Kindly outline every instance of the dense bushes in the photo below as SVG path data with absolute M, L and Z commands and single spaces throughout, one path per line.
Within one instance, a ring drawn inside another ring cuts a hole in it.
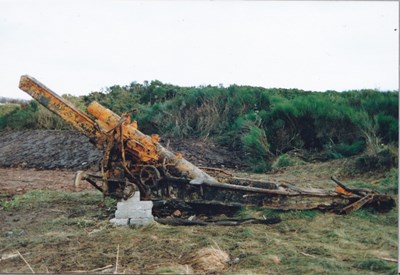
M 80 98 L 69 98 L 82 107 L 95 100 L 119 114 L 136 108 L 140 111 L 133 117 L 138 120 L 139 128 L 147 134 L 158 133 L 165 136 L 186 137 L 191 136 L 210 137 L 229 147 L 242 156 L 252 170 L 264 171 L 269 169 L 271 160 L 275 157 L 295 149 L 307 150 L 311 152 L 326 152 L 330 158 L 348 157 L 366 151 L 378 154 L 383 143 L 398 145 L 398 93 L 369 90 L 339 92 L 329 91 L 324 93 L 303 91 L 295 89 L 267 89 L 259 87 L 241 86 L 234 85 L 227 87 L 218 86 L 182 87 L 161 83 L 159 80 L 140 84 L 134 82 L 127 86 L 113 86 L 102 92 L 95 92 Z M 11 128 L 15 129 L 56 126 L 56 121 L 40 124 L 38 118 L 38 108 L 34 103 L 30 103 L 27 108 L 15 110 L 0 119 L 0 129 Z
M 28 104 L 24 103 L 17 107 L 1 116 L 0 117 L 0 130 L 12 130 L 35 129 L 70 129 L 70 126 L 65 123 L 64 121 L 44 107 L 40 105 L 35 101 L 28 102 Z

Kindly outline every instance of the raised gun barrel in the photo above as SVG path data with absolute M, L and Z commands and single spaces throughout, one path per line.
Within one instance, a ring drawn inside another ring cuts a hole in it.
M 83 134 L 87 136 L 92 140 L 96 138 L 98 134 L 95 128 L 95 122 L 91 119 L 85 114 L 79 110 L 66 100 L 59 96 L 40 82 L 34 78 L 30 76 L 26 75 L 22 75 L 20 79 L 19 88 L 29 94 L 41 104 L 48 109 L 59 116 L 65 121 L 71 125 L 76 129 Z

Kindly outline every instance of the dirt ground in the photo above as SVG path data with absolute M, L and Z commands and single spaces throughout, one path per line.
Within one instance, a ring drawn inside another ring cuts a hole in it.
M 390 273 L 396 270 L 397 240 L 397 210 L 385 215 L 371 214 L 362 211 L 358 214 L 342 216 L 312 212 L 286 213 L 281 214 L 283 222 L 276 225 L 254 225 L 231 227 L 176 227 L 157 224 L 141 228 L 114 228 L 107 222 L 113 214 L 115 201 L 103 201 L 102 195 L 88 184 L 82 184 L 79 192 L 73 192 L 73 180 L 77 170 L 96 169 L 101 154 L 81 135 L 68 131 L 25 131 L 0 134 L 0 201 L 3 205 L 0 209 L 1 228 L 0 233 L 0 272 L 31 273 L 28 265 L 22 261 L 22 256 L 36 272 L 47 273 L 71 272 L 114 273 L 117 266 L 120 273 L 157 273 L 182 274 L 226 272 L 234 274 L 297 274 L 301 273 L 360 274 Z M 241 172 L 240 157 L 208 141 L 190 140 L 176 140 L 168 145 L 171 150 L 182 152 L 185 158 L 199 166 L 224 168 L 238 176 L 278 182 L 292 183 L 299 186 L 334 189 L 335 185 L 329 179 L 333 174 L 345 182 L 366 182 L 372 185 L 382 184 L 387 176 L 387 171 L 361 174 L 348 173 L 352 159 L 312 163 L 291 167 L 277 169 L 270 173 L 257 175 Z M 200 250 L 212 247 L 227 252 L 231 258 L 218 271 L 211 271 L 199 266 L 200 259 L 195 259 Z M 249 213 L 259 219 L 271 212 Z M 117 248 L 120 259 L 116 264 Z

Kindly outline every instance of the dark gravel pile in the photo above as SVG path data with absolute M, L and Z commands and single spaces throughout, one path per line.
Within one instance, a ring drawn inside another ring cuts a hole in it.
M 43 169 L 54 169 L 58 168 L 74 170 L 85 169 L 97 164 L 102 155 L 101 151 L 97 150 L 96 147 L 89 142 L 88 138 L 74 131 L 33 130 L 28 131 L 6 132 L 0 132 L 0 166 L 5 167 L 21 167 Z
M 225 147 L 216 144 L 210 140 L 190 139 L 176 139 L 172 138 L 162 142 L 166 147 L 169 143 L 168 149 L 174 152 L 181 152 L 184 158 L 196 165 L 200 167 L 227 168 L 234 169 L 244 169 L 244 162 L 238 152 L 232 151 Z
M 102 156 L 102 152 L 97 149 L 94 145 L 90 143 L 87 137 L 75 131 L 35 130 L 27 131 L 5 132 L 0 132 L 0 167 L 21 167 L 41 169 L 70 169 L 75 170 L 86 169 L 90 167 L 97 169 L 98 163 Z M 240 157 L 225 148 L 216 145 L 209 140 L 187 139 L 180 139 L 171 138 L 162 140 L 162 144 L 172 151 L 182 153 L 184 158 L 196 165 L 200 167 L 229 168 L 238 169 L 242 165 Z

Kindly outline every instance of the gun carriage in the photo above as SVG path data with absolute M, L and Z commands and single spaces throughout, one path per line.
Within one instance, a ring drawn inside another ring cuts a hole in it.
M 126 199 L 132 196 L 139 189 L 141 196 L 141 200 L 150 200 L 160 203 L 175 201 L 180 203 L 205 207 L 216 206 L 221 208 L 228 207 L 239 207 L 246 205 L 285 210 L 292 209 L 302 210 L 307 209 L 317 209 L 345 214 L 363 207 L 372 206 L 383 211 L 390 209 L 395 205 L 394 199 L 389 196 L 366 189 L 349 188 L 335 178 L 331 178 L 338 186 L 333 190 L 328 190 L 309 188 L 300 188 L 295 185 L 239 178 L 235 177 L 219 169 L 201 169 L 188 161 L 179 153 L 174 153 L 161 145 L 159 136 L 155 134 L 147 135 L 141 132 L 136 121 L 131 122 L 130 113 L 125 113 L 120 116 L 96 102 L 92 102 L 86 109 L 92 117 L 79 110 L 66 100 L 55 93 L 34 78 L 27 75 L 22 75 L 20 81 L 19 87 L 30 95 L 45 107 L 59 116 L 81 133 L 87 136 L 91 142 L 103 151 L 103 157 L 100 162 L 99 173 L 78 172 L 75 181 L 77 186 L 81 180 L 86 180 L 106 196 L 110 196 L 118 199 Z

